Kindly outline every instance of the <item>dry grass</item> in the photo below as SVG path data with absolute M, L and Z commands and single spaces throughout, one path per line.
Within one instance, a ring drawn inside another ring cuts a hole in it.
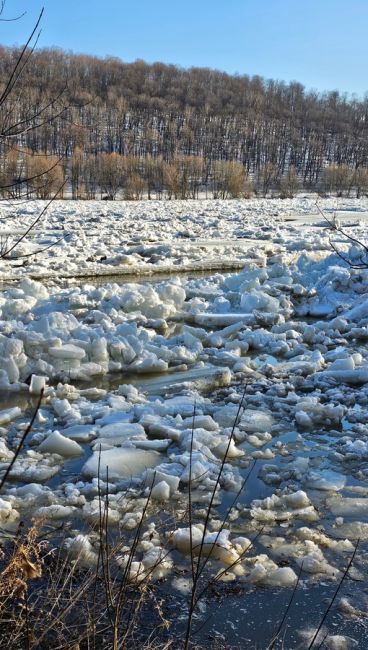
M 109 550 L 110 574 L 106 575 L 106 565 L 88 569 L 81 568 L 58 549 L 50 549 L 48 543 L 42 540 L 43 532 L 35 523 L 25 532 L 8 541 L 0 559 L 0 647 L 4 650 L 27 649 L 54 650 L 68 648 L 114 650 L 118 648 L 166 648 L 173 647 L 171 640 L 167 638 L 159 644 L 158 639 L 162 630 L 167 637 L 168 623 L 165 619 L 162 607 L 148 578 L 136 585 L 126 582 L 114 563 L 119 545 Z
M 19 531 L 13 540 L 7 543 L 1 551 L 0 590 L 0 639 L 2 648 L 11 647 L 30 647 L 29 612 L 29 587 L 30 581 L 41 579 L 43 571 L 43 557 L 45 550 L 45 542 L 38 540 L 38 528 L 34 525 L 28 529 L 24 535 Z

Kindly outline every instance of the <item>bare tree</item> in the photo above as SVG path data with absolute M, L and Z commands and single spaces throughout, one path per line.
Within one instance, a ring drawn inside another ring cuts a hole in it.
M 111 154 L 104 153 L 98 157 L 98 164 L 99 182 L 102 192 L 105 194 L 106 198 L 111 200 L 115 199 L 118 193 L 124 186 L 126 178 L 126 167 L 124 157 L 116 153 L 109 153 Z
M 272 187 L 273 187 L 277 184 L 278 176 L 278 172 L 276 164 L 272 162 L 266 162 L 259 170 L 257 176 L 257 191 L 261 192 L 262 196 L 266 197 Z
M 316 202 L 316 207 L 323 218 L 326 222 L 331 232 L 339 235 L 339 242 L 337 242 L 330 236 L 329 240 L 332 250 L 351 268 L 358 270 L 368 269 L 368 246 L 362 241 L 352 236 L 343 229 L 335 215 L 330 220 L 326 215 L 326 214 Z M 341 250 L 341 239 L 347 244 L 353 245 L 355 249 L 355 253 L 354 258 L 348 256 L 348 254 Z
M 356 198 L 360 198 L 362 194 L 366 194 L 368 191 L 368 167 L 357 167 L 352 174 L 352 179 L 351 183 L 353 188 L 354 186 L 356 193 Z
M 220 160 L 213 163 L 213 194 L 214 198 L 219 198 L 223 199 L 232 198 L 238 198 L 244 195 L 246 184 L 246 175 L 244 167 L 242 164 L 236 161 L 230 161 Z
M 298 177 L 297 172 L 294 166 L 290 165 L 287 172 L 286 176 L 282 177 L 279 184 L 280 188 L 280 198 L 293 198 L 297 192 L 300 186 L 300 183 Z
M 336 193 L 338 197 L 342 197 L 344 193 L 348 194 L 351 188 L 353 182 L 353 173 L 347 164 L 331 164 L 325 168 L 323 176 L 323 187 L 326 193 Z
M 163 173 L 164 183 L 169 199 L 175 198 L 179 198 L 180 188 L 180 173 L 179 160 L 175 159 L 168 163 L 164 163 L 163 169 Z
M 31 155 L 26 160 L 26 168 L 28 183 L 36 197 L 42 199 L 47 199 L 58 193 L 59 197 L 62 197 L 62 189 L 65 181 L 63 169 L 58 158 L 54 156 Z
M 29 190 L 28 185 L 33 182 L 39 191 L 41 182 L 48 190 L 45 197 L 54 191 L 54 198 L 62 192 L 65 182 L 61 179 L 59 160 L 52 159 L 46 164 L 44 159 L 42 167 L 26 164 L 27 156 L 33 155 L 22 144 L 25 134 L 40 128 L 62 114 L 65 109 L 65 105 L 60 105 L 61 93 L 57 96 L 38 105 L 33 105 L 32 110 L 22 111 L 21 101 L 23 76 L 35 49 L 39 36 L 39 29 L 44 10 L 42 9 L 32 31 L 23 47 L 15 51 L 15 55 L 7 75 L 0 86 L 0 157 L 1 163 L 0 194 L 20 197 L 24 195 L 23 187 L 27 195 Z M 0 248 L 0 258 L 4 259 L 17 257 L 16 251 L 19 244 L 27 238 L 41 220 L 49 203 L 22 234 L 2 240 Z M 19 20 L 23 15 L 7 19 L 4 15 L 7 0 L 2 0 L 0 7 L 0 20 Z M 56 180 L 60 180 L 60 185 L 56 188 Z

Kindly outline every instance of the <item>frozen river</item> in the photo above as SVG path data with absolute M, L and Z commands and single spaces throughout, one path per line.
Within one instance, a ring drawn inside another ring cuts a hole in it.
M 46 226 L 51 230 L 62 222 L 71 240 L 22 267 L 19 260 L 2 262 L 0 386 L 1 471 L 5 471 L 33 411 L 41 386 L 45 387 L 44 398 L 34 426 L 4 488 L 0 500 L 0 515 L 3 529 L 15 529 L 22 517 L 35 516 L 68 528 L 64 548 L 81 566 L 94 566 L 98 552 L 99 482 L 109 494 L 108 520 L 112 531 L 129 541 L 139 523 L 150 486 L 149 518 L 151 541 L 140 546 L 130 580 L 145 572 L 176 600 L 188 601 L 188 556 L 190 536 L 200 540 L 210 559 L 207 578 L 217 585 L 198 611 L 198 624 L 213 613 L 203 632 L 227 639 L 231 646 L 260 642 L 265 648 L 276 630 L 293 589 L 297 587 L 285 628 L 288 647 L 306 647 L 360 540 L 352 569 L 323 628 L 327 648 L 362 647 L 366 607 L 368 516 L 368 270 L 354 267 L 362 252 L 336 232 L 333 240 L 353 264 L 349 266 L 331 249 L 329 231 L 309 200 L 294 201 L 225 202 L 119 205 L 57 202 Z M 363 241 L 367 234 L 367 201 L 341 200 L 337 215 L 346 230 Z M 309 620 L 299 613 L 312 601 L 316 604 Z M 333 200 L 323 200 L 327 216 L 334 208 Z M 221 617 L 213 616 L 218 598 L 222 604 Z M 189 533 L 188 492 L 193 511 Z M 139 275 L 157 274 L 149 281 Z M 36 235 L 41 244 L 46 231 Z M 130 272 L 123 282 L 118 275 Z M 156 223 L 153 237 L 150 219 Z

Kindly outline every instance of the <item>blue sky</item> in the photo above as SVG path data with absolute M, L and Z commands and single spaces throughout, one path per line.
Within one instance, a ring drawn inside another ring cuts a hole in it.
M 368 0 L 180 0 L 43 0 L 7 0 L 5 18 L 27 10 L 27 15 L 17 22 L 0 22 L 0 43 L 8 45 L 23 44 L 41 8 L 45 8 L 39 47 L 56 46 L 66 50 L 103 56 L 110 55 L 129 61 L 139 58 L 149 62 L 158 61 L 177 64 L 183 67 L 204 66 L 232 73 L 247 74 L 288 81 L 297 80 L 309 88 L 320 90 L 337 90 L 363 95 L 368 89 Z

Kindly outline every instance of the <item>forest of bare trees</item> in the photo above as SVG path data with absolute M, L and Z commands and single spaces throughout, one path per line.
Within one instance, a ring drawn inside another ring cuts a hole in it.
M 149 65 L 140 60 L 129 64 L 110 58 L 102 60 L 91 56 L 74 55 L 51 49 L 33 52 L 22 72 L 21 89 L 14 88 L 10 99 L 2 104 L 0 118 L 2 141 L 7 143 L 0 156 L 0 183 L 3 195 L 16 197 L 26 190 L 29 197 L 49 198 L 68 180 L 64 191 L 73 198 L 123 197 L 130 200 L 143 198 L 197 198 L 201 195 L 217 198 L 248 197 L 252 195 L 291 197 L 300 190 L 357 197 L 368 192 L 368 99 L 359 100 L 333 92 L 322 94 L 306 90 L 296 82 L 288 84 L 246 76 L 233 76 L 207 69 L 184 70 L 174 66 L 157 63 Z M 19 50 L 1 47 L 0 52 L 0 89 L 1 93 L 19 55 Z

